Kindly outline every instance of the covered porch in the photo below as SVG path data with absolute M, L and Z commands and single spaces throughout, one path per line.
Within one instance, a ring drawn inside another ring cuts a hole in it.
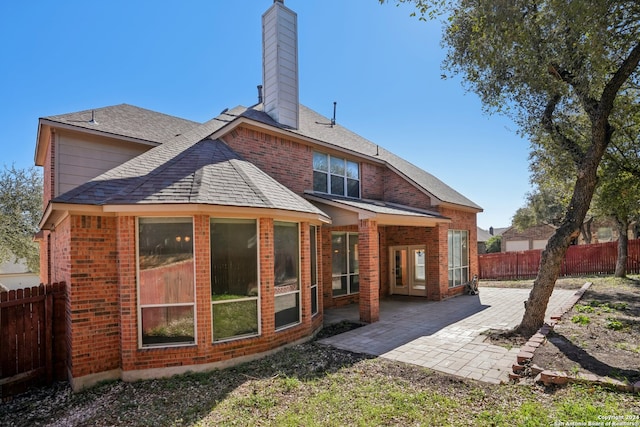
M 447 233 L 451 220 L 435 212 L 377 200 L 354 199 L 324 195 L 313 194 L 304 196 L 332 218 L 331 226 L 322 226 L 322 272 L 323 306 L 328 309 L 353 304 L 358 306 L 359 321 L 369 323 L 378 322 L 380 310 L 380 299 L 392 295 L 401 295 L 421 297 L 428 300 L 441 300 L 447 296 L 448 288 L 447 253 Z

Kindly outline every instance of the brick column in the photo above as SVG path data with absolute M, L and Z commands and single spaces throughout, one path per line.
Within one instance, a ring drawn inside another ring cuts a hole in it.
M 379 244 L 377 222 L 374 220 L 359 220 L 359 236 L 358 245 L 360 287 L 359 300 L 360 321 L 371 323 L 375 322 L 379 320 Z
M 259 218 L 259 235 L 260 283 L 261 315 L 261 334 L 267 341 L 272 339 L 275 334 L 275 306 L 274 283 L 275 279 L 274 274 L 274 220 L 271 218 Z
M 436 228 L 438 237 L 438 244 L 439 260 L 438 267 L 439 275 L 438 273 L 439 281 L 439 293 L 436 300 L 442 300 L 447 297 L 449 292 L 448 279 L 448 236 L 449 224 L 438 224 Z

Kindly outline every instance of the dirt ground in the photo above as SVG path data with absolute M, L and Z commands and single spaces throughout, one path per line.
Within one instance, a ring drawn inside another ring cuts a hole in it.
M 589 373 L 634 383 L 640 381 L 640 277 L 631 276 L 625 279 L 618 279 L 611 277 L 595 277 L 576 279 L 561 279 L 555 287 L 569 289 L 578 288 L 587 281 L 592 282 L 591 286 L 572 310 L 565 314 L 562 319 L 547 337 L 547 341 L 535 353 L 532 362 L 542 368 L 567 372 L 570 376 L 579 377 Z M 490 336 L 493 341 L 515 345 L 522 345 L 525 340 L 521 337 L 500 337 Z M 484 282 L 483 286 L 531 286 L 532 282 Z

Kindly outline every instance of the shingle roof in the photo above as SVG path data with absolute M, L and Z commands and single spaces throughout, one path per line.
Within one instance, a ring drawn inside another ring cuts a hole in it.
M 229 204 L 235 206 L 249 206 L 275 203 L 274 207 L 292 195 L 305 202 L 295 201 L 293 210 L 302 209 L 307 211 L 312 205 L 279 184 L 257 168 L 238 158 L 242 166 L 240 170 L 233 168 L 239 164 L 230 158 L 222 163 L 212 158 L 209 136 L 241 117 L 256 121 L 359 154 L 380 159 L 440 201 L 482 210 L 479 206 L 432 175 L 381 147 L 337 124 L 331 125 L 330 120 L 304 106 L 300 105 L 300 129 L 294 129 L 283 127 L 262 111 L 262 104 L 249 108 L 238 106 L 203 124 L 187 121 L 125 104 L 95 110 L 95 118 L 102 131 L 110 133 L 164 143 L 55 199 L 56 202 L 99 204 L 154 203 L 196 203 Z M 83 112 L 48 117 L 49 120 L 95 130 L 90 122 L 92 109 Z M 252 186 L 238 178 L 243 172 L 254 181 Z M 256 196 L 262 192 L 267 192 L 252 202 L 245 197 L 251 193 Z M 214 185 L 210 188 L 212 181 L 229 189 L 228 195 Z M 271 202 L 264 202 L 265 195 Z M 291 194 L 285 196 L 282 189 Z M 223 143 L 215 141 L 214 146 Z M 234 189 L 231 184 L 240 186 Z
M 414 217 L 418 217 L 434 219 L 448 219 L 436 212 L 432 212 L 387 202 L 375 200 L 357 199 L 315 193 L 310 195 L 312 199 L 325 200 L 354 208 L 360 210 L 371 212 L 376 214 L 395 215 Z
M 481 207 L 446 184 L 431 174 L 372 142 L 338 124 L 332 125 L 329 119 L 300 104 L 300 116 L 299 129 L 284 128 L 262 111 L 262 106 L 258 105 L 244 110 L 240 115 L 260 122 L 285 129 L 291 132 L 351 151 L 371 157 L 376 157 L 383 161 L 432 195 L 440 201 L 482 210 Z
M 106 107 L 66 114 L 46 117 L 41 119 L 52 122 L 106 133 L 158 143 L 162 143 L 199 125 L 199 123 L 126 104 L 120 104 Z
M 110 204 L 203 204 L 241 207 L 278 209 L 319 215 L 328 218 L 322 211 L 303 198 L 297 195 L 249 162 L 242 159 L 220 140 L 196 138 L 199 133 L 210 133 L 221 124 L 209 122 L 186 134 L 151 150 L 56 198 L 53 202 L 101 205 Z

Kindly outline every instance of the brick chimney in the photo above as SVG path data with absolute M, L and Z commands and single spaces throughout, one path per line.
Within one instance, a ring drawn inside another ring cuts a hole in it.
M 264 111 L 276 121 L 282 125 L 297 129 L 299 124 L 298 54 L 297 41 L 297 17 L 296 13 L 284 6 L 284 0 L 274 0 L 273 5 L 262 15 L 263 61 L 263 79 Z

